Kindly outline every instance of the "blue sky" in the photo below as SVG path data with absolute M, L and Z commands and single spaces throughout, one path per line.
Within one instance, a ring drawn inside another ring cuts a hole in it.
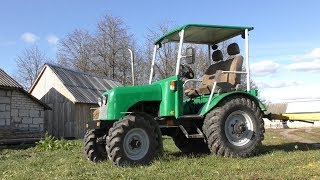
M 244 0 L 240 1 L 214 1 L 204 0 L 200 3 L 195 1 L 171 1 L 167 0 L 157 1 L 144 0 L 138 1 L 93 0 L 89 1 L 71 0 L 66 1 L 60 0 L 51 1 L 47 0 L 30 0 L 26 1 L 10 0 L 0 2 L 0 67 L 11 75 L 16 71 L 15 60 L 24 49 L 35 44 L 51 58 L 55 58 L 56 43 L 67 34 L 77 28 L 94 31 L 97 22 L 103 15 L 108 14 L 121 17 L 128 26 L 138 41 L 142 43 L 148 28 L 152 28 L 165 21 L 171 21 L 178 25 L 193 23 L 252 26 L 256 29 L 250 33 L 250 53 L 253 78 L 260 87 L 263 96 L 267 99 L 273 101 L 285 101 L 302 98 L 320 98 L 320 74 L 320 45 L 320 25 L 317 14 L 320 5 L 320 1 L 315 0 L 301 1 L 277 1 L 273 0 L 265 1 Z

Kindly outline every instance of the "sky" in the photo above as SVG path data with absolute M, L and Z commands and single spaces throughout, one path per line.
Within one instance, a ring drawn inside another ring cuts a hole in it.
M 208 24 L 250 26 L 255 28 L 250 34 L 250 57 L 251 77 L 259 87 L 262 98 L 272 102 L 284 102 L 305 99 L 320 99 L 320 25 L 317 13 L 320 6 L 320 1 L 316 0 L 300 1 L 282 1 L 270 0 L 266 1 L 244 0 L 240 1 L 236 0 L 225 1 L 203 0 L 201 2 L 176 0 L 176 1 L 163 0 L 159 1 L 135 0 L 137 1 L 95 0 L 88 1 L 80 0 L 57 0 L 53 1 L 45 0 L 30 0 L 26 1 L 16 0 L 3 0 L 0 5 L 0 67 L 12 76 L 17 70 L 15 61 L 24 49 L 36 45 L 49 57 L 54 60 L 57 48 L 57 43 L 69 33 L 76 29 L 85 29 L 93 33 L 97 23 L 105 14 L 121 17 L 137 41 L 142 43 L 149 28 L 154 28 L 159 24 L 168 21 L 178 25 L 191 24 Z

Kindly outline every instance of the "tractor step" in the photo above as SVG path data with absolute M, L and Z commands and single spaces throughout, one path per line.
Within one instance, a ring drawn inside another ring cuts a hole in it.
M 179 127 L 186 137 L 186 138 L 190 139 L 188 138 L 204 138 L 204 136 L 200 129 L 197 127 L 196 128 L 196 132 L 197 130 L 198 134 L 189 134 L 186 130 L 182 125 L 179 125 Z
M 181 120 L 181 119 L 186 120 L 198 120 L 199 119 L 200 120 L 205 118 L 203 117 L 205 116 L 196 114 L 193 114 L 189 115 L 184 115 L 179 117 L 178 119 Z

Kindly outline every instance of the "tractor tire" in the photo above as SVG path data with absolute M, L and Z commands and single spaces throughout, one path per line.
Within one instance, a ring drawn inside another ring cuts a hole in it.
M 105 133 L 103 130 L 90 129 L 89 131 L 88 129 L 84 137 L 84 152 L 88 160 L 95 162 L 106 160 L 108 156 L 104 144 L 98 144 L 97 142 L 97 138 L 101 137 L 106 134 Z
M 145 119 L 150 119 L 151 126 L 154 127 L 154 133 L 156 136 L 157 145 L 156 150 L 156 155 L 154 156 L 159 157 L 163 156 L 164 151 L 163 144 L 162 134 L 158 124 L 154 119 L 153 117 L 147 114 L 143 113 L 139 114 L 143 116 L 144 116 Z
M 187 154 L 206 154 L 210 153 L 208 146 L 203 138 L 198 138 L 190 139 L 186 138 L 186 137 L 180 129 L 178 129 L 177 132 L 172 138 L 175 144 L 179 149 L 182 153 Z
M 116 165 L 120 166 L 129 165 L 137 165 L 135 164 L 143 165 L 148 164 L 156 157 L 160 150 L 159 134 L 156 133 L 158 127 L 154 119 L 144 115 L 138 114 L 132 115 L 127 115 L 117 122 L 110 128 L 109 133 L 106 139 L 106 147 L 109 159 Z
M 233 97 L 227 98 L 220 103 L 219 105 L 206 115 L 203 126 L 203 131 L 206 137 L 209 149 L 212 153 L 220 156 L 231 157 L 248 157 L 256 154 L 259 146 L 261 146 L 265 131 L 264 126 L 264 122 L 262 118 L 262 114 L 261 110 L 257 104 L 252 100 L 246 97 L 237 96 Z

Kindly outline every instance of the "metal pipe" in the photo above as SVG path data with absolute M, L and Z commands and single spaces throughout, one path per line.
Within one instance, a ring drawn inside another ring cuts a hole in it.
M 206 106 L 206 111 L 208 111 L 209 106 L 210 106 L 213 95 L 216 87 L 217 82 L 215 81 L 213 85 L 213 87 L 210 94 L 209 99 Z
M 208 46 L 208 60 L 207 65 L 210 66 L 211 62 L 211 48 L 209 43 Z
M 156 44 L 154 47 L 153 57 L 151 65 L 151 69 L 149 81 L 149 84 L 151 84 L 153 76 L 154 66 L 156 56 L 157 46 Z
M 180 39 L 178 52 L 177 63 L 176 67 L 176 71 L 175 75 L 179 75 L 180 65 L 181 60 L 182 56 L 182 48 L 184 37 L 184 29 L 182 29 L 179 34 L 180 35 Z
M 250 73 L 249 58 L 249 30 L 247 29 L 245 29 L 245 45 L 246 53 L 245 57 L 246 59 L 246 63 L 247 79 L 246 79 L 247 81 L 247 91 L 250 91 Z
M 224 74 L 228 73 L 239 74 L 247 74 L 247 72 L 241 71 L 223 71 L 220 73 Z
M 135 80 L 134 76 L 135 78 L 134 73 L 134 60 L 133 51 L 130 49 L 127 50 L 130 52 L 131 60 L 131 65 L 132 79 L 132 83 L 133 87 L 135 84 Z
M 190 79 L 186 80 L 183 84 L 183 87 L 185 87 L 185 85 L 189 82 L 193 82 L 191 81 L 196 82 L 202 82 L 202 80 L 200 79 Z
M 220 76 L 222 73 L 222 71 L 221 70 L 217 70 L 216 75 L 215 73 L 214 83 L 210 94 L 209 99 L 207 103 L 205 111 L 206 110 L 207 112 L 211 103 L 212 98 L 216 87 L 217 85 L 217 81 L 219 80 Z

